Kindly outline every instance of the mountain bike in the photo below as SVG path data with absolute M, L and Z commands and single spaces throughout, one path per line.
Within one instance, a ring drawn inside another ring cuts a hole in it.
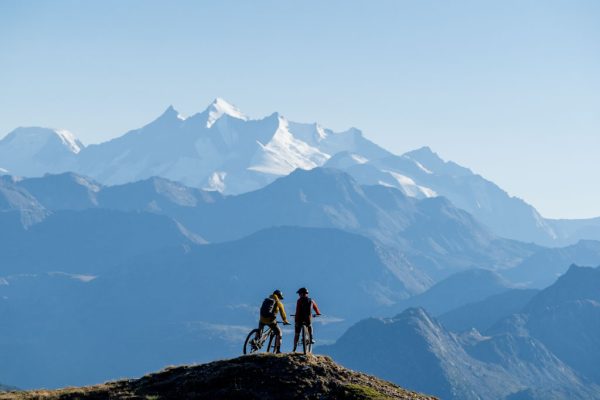
M 308 354 L 312 353 L 312 338 L 309 332 L 308 326 L 304 323 L 302 323 L 302 326 L 300 332 L 299 343 L 301 343 L 303 351 L 303 354 Z M 317 317 L 320 315 L 314 314 L 313 313 L 313 317 Z M 295 316 L 293 313 L 291 316 Z M 313 334 L 314 332 L 314 326 L 313 328 Z
M 243 348 L 243 354 L 248 354 L 258 352 L 262 350 L 266 342 L 267 345 L 265 350 L 268 354 L 268 352 L 275 352 L 276 333 L 271 327 L 265 326 L 261 333 L 258 328 L 257 328 L 250 331 L 245 340 Z M 276 321 L 279 323 L 281 321 Z

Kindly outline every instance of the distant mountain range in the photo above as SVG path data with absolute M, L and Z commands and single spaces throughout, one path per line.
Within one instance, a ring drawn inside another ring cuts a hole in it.
M 257 302 L 277 286 L 290 295 L 300 286 L 309 286 L 328 316 L 318 324 L 320 343 L 332 342 L 352 324 L 367 316 L 392 314 L 410 306 L 426 306 L 437 315 L 513 288 L 515 284 L 499 276 L 526 267 L 538 282 L 560 271 L 559 264 L 578 252 L 557 250 L 498 238 L 467 214 L 443 198 L 411 198 L 397 189 L 381 186 L 362 186 L 346 173 L 333 169 L 316 168 L 309 171 L 298 170 L 254 192 L 231 196 L 190 188 L 160 177 L 109 187 L 72 173 L 25 179 L 3 177 L 0 181 L 0 251 L 4 257 L 0 269 L 0 317 L 9 327 L 1 332 L 0 352 L 13 362 L 0 365 L 0 378 L 23 388 L 93 383 L 114 377 L 139 375 L 167 364 L 200 361 L 237 354 L 244 334 L 256 323 Z M 555 269 L 545 271 L 546 255 L 563 254 Z M 600 264 L 600 251 L 595 253 L 591 242 L 582 242 L 588 256 Z
M 472 330 L 459 335 L 448 330 L 421 308 L 411 308 L 393 318 L 364 320 L 353 326 L 333 345 L 320 347 L 319 350 L 331 355 L 345 366 L 382 377 L 416 390 L 426 391 L 446 399 L 600 399 L 600 389 L 597 362 L 600 358 L 599 291 L 600 268 L 585 268 L 573 266 L 555 284 L 536 294 L 512 316 L 502 317 L 490 328 L 483 332 Z M 479 323 L 481 314 L 475 312 L 472 316 L 473 326 Z M 504 295 L 505 299 L 515 296 L 522 298 L 521 293 L 512 291 Z M 458 315 L 446 314 L 445 319 L 449 322 Z M 467 315 L 460 313 L 463 324 Z
M 249 119 L 234 106 L 221 99 L 217 99 L 205 110 L 185 119 L 171 106 L 158 118 L 142 128 L 130 131 L 122 136 L 101 144 L 85 146 L 67 131 L 42 128 L 17 128 L 0 141 L 0 172 L 15 175 L 33 177 L 70 171 L 92 178 L 104 184 L 121 184 L 143 180 L 156 176 L 183 183 L 191 187 L 219 191 L 225 194 L 239 194 L 259 189 L 299 168 L 304 169 L 325 166 L 345 170 L 361 184 L 375 184 L 396 187 L 409 197 L 422 198 L 444 196 L 456 206 L 468 212 L 500 237 L 553 246 L 572 244 L 582 239 L 600 239 L 600 218 L 585 220 L 551 220 L 543 218 L 534 208 L 520 199 L 512 197 L 493 183 L 452 162 L 445 162 L 427 147 L 397 156 L 368 140 L 355 128 L 337 133 L 315 124 L 294 123 L 277 113 L 259 120 Z
M 0 380 L 25 388 L 91 384 L 122 376 L 136 376 L 172 364 L 204 361 L 239 354 L 242 339 L 257 323 L 259 302 L 277 287 L 284 291 L 289 312 L 298 286 L 309 286 L 326 316 L 316 321 L 319 344 L 334 344 L 326 350 L 365 369 L 385 368 L 390 380 L 404 379 L 413 388 L 430 383 L 432 392 L 459 398 L 525 398 L 558 397 L 570 388 L 581 398 L 595 391 L 598 377 L 594 370 L 597 342 L 587 332 L 596 332 L 595 275 L 574 267 L 550 289 L 541 292 L 573 264 L 600 265 L 600 242 L 592 240 L 571 241 L 580 236 L 594 238 L 596 221 L 552 221 L 543 219 L 530 206 L 463 167 L 442 160 L 427 147 L 398 157 L 365 139 L 357 130 L 335 133 L 314 124 L 295 124 L 276 114 L 261 120 L 249 120 L 228 103 L 218 99 L 206 111 L 184 119 L 172 108 L 151 124 L 106 143 L 85 147 L 69 132 L 21 127 L 0 141 L 0 167 L 13 173 L 0 175 L 0 314 L 4 329 L 0 329 Z M 359 350 L 348 355 L 363 340 L 373 340 L 377 361 Z M 418 368 L 432 369 L 435 375 L 430 382 L 419 381 Z M 392 347 L 404 333 L 410 346 Z M 393 318 L 362 321 L 366 317 L 397 315 Z M 392 369 L 399 358 L 412 362 Z M 489 395 L 476 381 L 491 385 Z M 582 278 L 592 285 L 579 287 Z

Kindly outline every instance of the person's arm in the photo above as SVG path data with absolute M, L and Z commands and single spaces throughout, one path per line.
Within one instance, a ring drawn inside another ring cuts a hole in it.
M 283 303 L 282 302 L 278 300 L 278 307 L 284 324 L 289 324 Z
M 315 310 L 316 315 L 321 315 L 321 314 L 316 302 L 313 299 L 312 301 L 312 305 L 314 312 Z

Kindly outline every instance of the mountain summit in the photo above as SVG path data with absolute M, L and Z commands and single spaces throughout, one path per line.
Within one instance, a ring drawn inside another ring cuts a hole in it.
M 434 400 L 434 398 L 405 390 L 397 386 L 370 376 L 348 370 L 336 364 L 328 357 L 319 356 L 259 354 L 247 356 L 200 365 L 174 367 L 134 380 L 125 380 L 81 388 L 72 388 L 53 391 L 44 391 L 20 392 L 0 394 L 0 400 L 45 398 L 49 400 L 68 399 L 159 399 L 242 399 L 246 400 L 259 399 L 336 399 L 357 400 L 380 399 Z
M 16 175 L 31 176 L 39 176 L 51 172 L 61 172 L 73 168 L 76 156 L 84 149 L 84 145 L 70 131 L 36 127 L 21 127 L 14 130 L 0 140 L 0 170 Z
M 233 118 L 239 119 L 244 121 L 248 119 L 238 108 L 221 98 L 216 98 L 206 111 L 208 115 L 206 127 L 209 128 L 220 118 L 224 115 L 227 115 Z

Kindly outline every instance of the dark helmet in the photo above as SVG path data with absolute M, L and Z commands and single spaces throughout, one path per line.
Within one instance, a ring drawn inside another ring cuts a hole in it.
M 279 299 L 283 300 L 284 298 L 282 293 L 281 290 L 278 289 L 273 292 L 273 295 L 276 295 Z
M 303 288 L 298 289 L 297 293 L 300 294 L 307 294 L 309 293 L 307 289 L 305 287 L 301 287 Z

